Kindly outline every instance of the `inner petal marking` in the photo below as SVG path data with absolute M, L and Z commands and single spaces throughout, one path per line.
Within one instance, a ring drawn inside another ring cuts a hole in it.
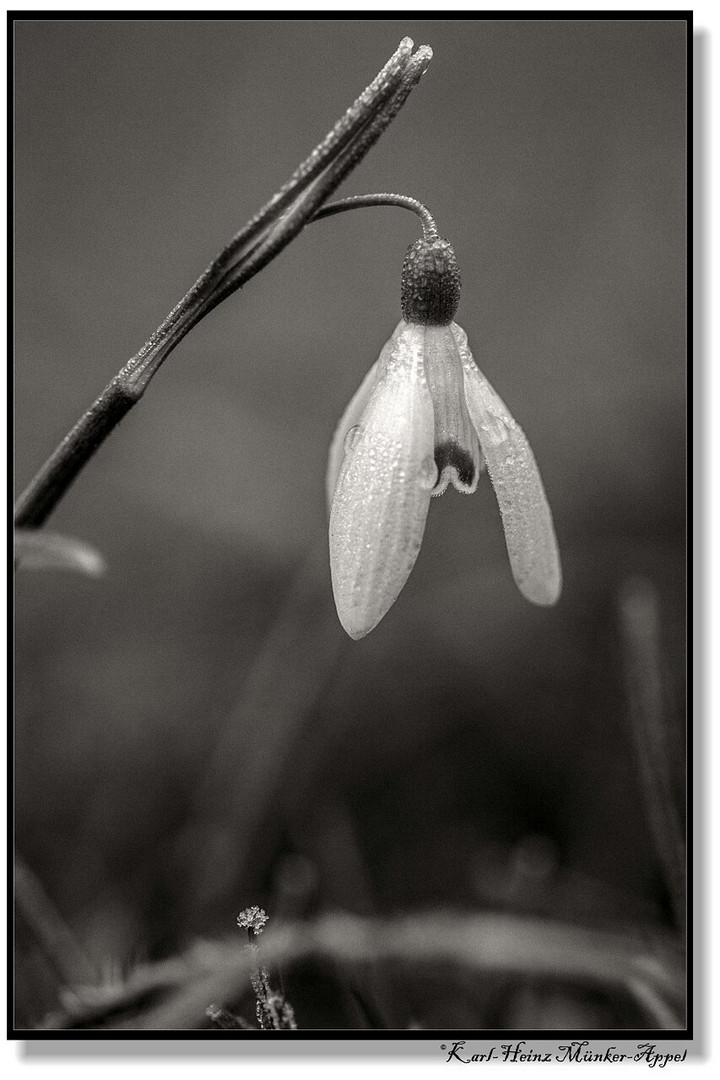
M 440 494 L 447 486 L 449 482 L 458 483 L 464 487 L 471 488 L 476 480 L 476 464 L 471 453 L 454 440 L 450 439 L 435 445 L 434 456 L 438 472 L 438 479 L 435 494 Z M 451 475 L 454 469 L 455 478 Z

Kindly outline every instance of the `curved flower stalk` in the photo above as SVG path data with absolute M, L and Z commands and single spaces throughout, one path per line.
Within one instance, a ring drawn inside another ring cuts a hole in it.
M 327 476 L 327 497 L 331 506 L 329 535 L 332 582 L 339 619 L 349 635 L 357 640 L 372 630 L 390 609 L 409 576 L 419 553 L 431 497 L 442 494 L 450 484 L 467 495 L 476 490 L 480 471 L 486 464 L 500 510 L 512 572 L 522 595 L 540 606 L 556 604 L 561 590 L 561 568 L 552 517 L 536 462 L 524 433 L 473 360 L 464 330 L 453 320 L 459 298 L 460 281 L 455 254 L 449 242 L 438 237 L 434 226 L 424 222 L 424 237 L 409 248 L 403 268 L 401 297 L 403 317 L 344 413 L 331 444 Z

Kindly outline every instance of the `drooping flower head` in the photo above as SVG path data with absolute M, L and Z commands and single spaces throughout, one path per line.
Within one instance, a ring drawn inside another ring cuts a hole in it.
M 500 508 L 512 573 L 522 594 L 533 603 L 550 606 L 558 600 L 561 588 L 561 569 L 552 518 L 536 462 L 523 432 L 473 360 L 464 331 L 453 320 L 459 300 L 460 280 L 455 254 L 450 243 L 430 230 L 408 249 L 403 267 L 401 297 L 403 317 L 344 413 L 331 443 L 326 490 L 330 506 L 330 558 L 333 589 L 340 622 L 352 638 L 361 638 L 376 626 L 397 598 L 419 553 L 431 496 L 442 494 L 450 483 L 462 493 L 473 493 L 485 463 Z

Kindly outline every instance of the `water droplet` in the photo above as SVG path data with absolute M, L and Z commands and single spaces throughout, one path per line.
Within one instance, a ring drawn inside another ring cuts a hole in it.
M 438 470 L 433 456 L 428 454 L 424 459 L 420 466 L 419 479 L 421 486 L 429 490 L 433 488 L 437 482 Z
M 344 449 L 345 453 L 350 453 L 355 449 L 362 433 L 361 425 L 355 425 L 349 429 L 344 438 Z

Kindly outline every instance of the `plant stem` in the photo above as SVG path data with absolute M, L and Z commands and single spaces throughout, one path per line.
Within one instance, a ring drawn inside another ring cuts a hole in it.
M 97 449 L 143 393 L 127 385 L 119 374 L 69 432 L 20 497 L 15 507 L 15 527 L 34 528 L 41 526 L 74 479 Z
M 428 66 L 433 51 L 423 45 L 412 55 L 413 42 L 406 37 L 382 70 L 281 189 L 265 205 L 224 248 L 134 357 L 128 362 L 66 436 L 20 496 L 15 511 L 15 525 L 36 528 L 42 525 L 85 465 L 126 413 L 136 404 L 168 355 L 191 329 L 217 305 L 267 265 L 308 223 L 321 205 L 365 155 L 388 126 Z
M 392 193 L 379 193 L 349 197 L 323 206 L 314 216 L 314 221 L 348 210 L 379 206 L 396 206 L 405 208 L 415 213 L 422 220 L 424 240 L 429 241 L 438 237 L 438 232 L 436 224 L 432 216 L 425 206 L 417 200 L 411 197 Z

